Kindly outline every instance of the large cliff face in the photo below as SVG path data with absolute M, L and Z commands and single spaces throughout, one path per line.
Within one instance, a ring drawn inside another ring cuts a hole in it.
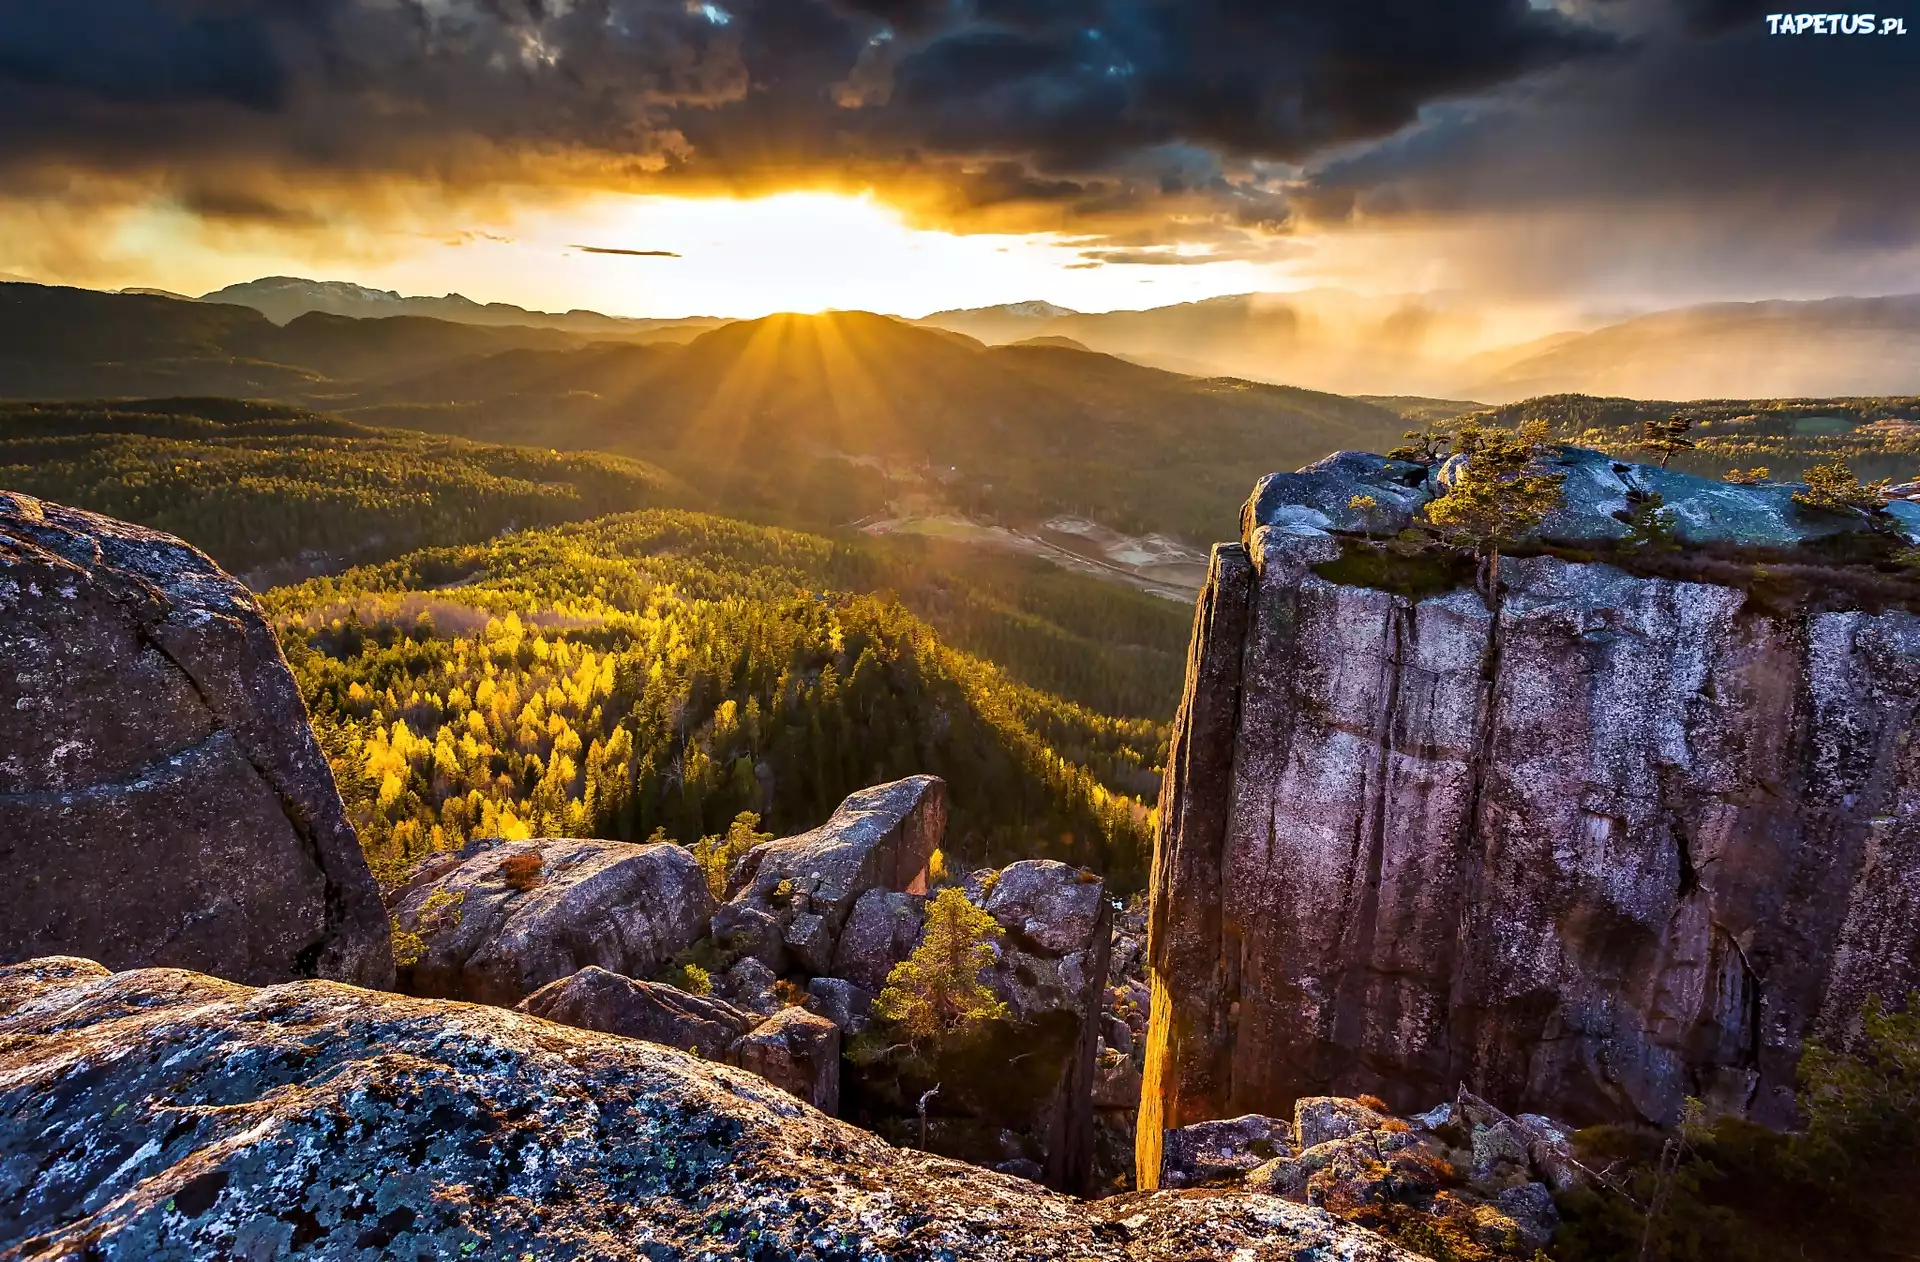
M 1161 1129 L 1249 1112 L 1281 1113 L 1300 1095 L 1370 1091 L 1403 1108 L 1450 1095 L 1459 1082 L 1491 1099 L 1572 1119 L 1672 1121 L 1689 1094 L 1777 1123 L 1791 1118 L 1794 1066 L 1809 1035 L 1844 1036 L 1869 993 L 1898 998 L 1920 981 L 1920 618 L 1902 610 L 1813 612 L 1769 607 L 1741 588 L 1656 576 L 1544 554 L 1505 562 L 1497 611 L 1474 589 L 1398 593 L 1353 582 L 1352 541 L 1327 531 L 1366 477 L 1422 493 L 1417 472 L 1373 460 L 1318 480 L 1307 470 L 1248 505 L 1244 543 L 1215 548 L 1161 805 L 1149 945 L 1154 1000 L 1140 1140 L 1142 1171 L 1157 1170 Z M 1774 512 L 1792 541 L 1822 533 L 1824 523 L 1796 524 L 1773 490 L 1747 503 L 1717 487 L 1687 527 L 1698 538 L 1753 543 L 1715 520 L 1765 535 Z M 1594 498 L 1569 487 L 1569 519 Z

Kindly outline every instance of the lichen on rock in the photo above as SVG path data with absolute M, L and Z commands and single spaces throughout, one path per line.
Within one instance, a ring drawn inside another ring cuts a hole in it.
M 773 1262 L 883 1257 L 902 1262 L 1163 1258 L 1412 1262 L 1415 1256 L 1323 1212 L 1258 1193 L 1155 1194 L 1079 1203 L 1023 1180 L 896 1147 L 820 1113 L 751 1074 L 650 1044 L 563 1026 L 504 1009 L 404 997 L 311 980 L 258 990 L 179 970 L 112 973 L 88 961 L 54 958 L 0 968 L 0 1163 L 8 1199 L 0 1203 L 0 1255 L 154 1262 L 212 1257 L 541 1257 L 639 1262 L 693 1256 L 748 1256 Z

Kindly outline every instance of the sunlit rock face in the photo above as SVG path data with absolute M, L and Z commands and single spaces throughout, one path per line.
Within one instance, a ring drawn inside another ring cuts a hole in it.
M 1299 1096 L 1369 1092 L 1404 1110 L 1465 1085 L 1491 1100 L 1580 1122 L 1673 1119 L 1690 1094 L 1777 1124 L 1791 1118 L 1795 1063 L 1808 1036 L 1845 1036 L 1868 995 L 1903 996 L 1920 977 L 1920 785 L 1920 619 L 1905 611 L 1797 612 L 1764 607 L 1742 590 L 1542 556 L 1504 561 L 1497 613 L 1471 588 L 1418 598 L 1322 577 L 1344 542 L 1279 505 L 1248 513 L 1248 537 L 1214 550 L 1161 803 L 1149 949 L 1154 999 L 1139 1144 L 1142 1174 L 1158 1169 L 1160 1132 L 1204 1119 L 1287 1112 Z M 1747 531 L 1756 519 L 1715 491 L 1715 512 Z
M 179 538 L 0 490 L 0 963 L 50 953 L 81 953 L 119 967 L 179 965 L 254 984 L 317 976 L 372 985 L 393 983 L 388 920 L 275 636 L 247 588 Z
M 1249 1188 L 1078 1201 L 1004 1174 L 897 1147 L 825 1115 L 755 1074 L 652 1043 L 569 1027 L 503 1008 L 398 996 L 315 980 L 255 989 L 169 968 L 111 974 L 91 961 L 55 957 L 0 968 L 0 1162 L 9 1195 L 0 1212 L 0 1256 L 138 1261 L 196 1258 L 589 1258 L 625 1262 L 716 1256 L 768 1259 L 882 1258 L 903 1262 L 1192 1259 L 1243 1262 L 1415 1262 L 1415 1256 L 1322 1211 Z

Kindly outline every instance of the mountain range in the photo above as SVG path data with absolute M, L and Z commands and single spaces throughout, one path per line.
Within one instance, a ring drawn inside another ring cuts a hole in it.
M 1671 399 L 1910 394 L 1920 389 L 1920 296 L 1699 304 L 1512 343 L 1503 341 L 1489 314 L 1474 307 L 1415 296 L 1370 298 L 1331 289 L 1297 293 L 1240 295 L 1139 311 L 1080 313 L 1037 302 L 934 313 L 920 322 L 997 343 L 1064 336 L 1097 351 L 1192 375 L 1230 375 L 1358 395 L 1424 395 L 1506 402 L 1543 394 L 1572 392 Z
M 415 315 L 360 319 L 309 311 L 280 326 L 248 306 L 26 285 L 0 285 L 0 397 L 40 399 L 232 394 L 311 406 L 360 422 L 549 448 L 598 449 L 652 460 L 736 509 L 789 521 L 839 523 L 870 517 L 910 500 L 924 511 L 1026 526 L 1068 513 L 1132 534 L 1158 533 L 1199 544 L 1211 540 L 1261 474 L 1311 461 L 1333 449 L 1389 443 L 1404 425 L 1398 411 L 1338 395 L 1237 379 L 1189 377 L 1062 345 L 990 346 L 961 334 L 863 312 L 776 316 L 718 325 L 685 344 L 621 342 L 557 329 L 459 324 Z
M 617 317 L 580 309 L 559 313 L 536 311 L 505 303 L 478 303 L 456 292 L 439 297 L 403 296 L 395 291 L 374 289 L 349 282 L 274 276 L 232 285 L 200 296 L 199 301 L 251 307 L 281 325 L 312 312 L 363 319 L 405 315 L 421 316 L 465 324 L 546 328 L 570 332 L 621 337 L 658 337 L 686 341 L 702 330 L 726 322 L 718 317 L 701 316 L 667 319 Z
M 1632 316 L 1585 319 L 1576 327 L 1515 341 L 1514 325 L 1491 308 L 1449 294 L 1370 296 L 1323 288 L 1290 293 L 1245 294 L 1134 311 L 1083 313 L 1042 299 L 936 312 L 912 323 L 960 334 L 989 345 L 1034 344 L 1082 348 L 1192 377 L 1226 376 L 1354 395 L 1438 396 L 1503 403 L 1543 394 L 1567 392 L 1665 398 L 1907 394 L 1920 388 L 1920 295 L 1702 304 Z M 365 320 L 406 316 L 495 329 L 543 330 L 599 340 L 684 343 L 729 321 L 721 317 L 628 318 L 588 311 L 542 312 L 502 303 L 478 303 L 459 294 L 413 297 L 345 282 L 278 276 L 232 285 L 200 296 L 199 303 L 252 308 L 283 328 L 314 314 Z M 158 290 L 129 290 L 137 296 L 187 299 Z

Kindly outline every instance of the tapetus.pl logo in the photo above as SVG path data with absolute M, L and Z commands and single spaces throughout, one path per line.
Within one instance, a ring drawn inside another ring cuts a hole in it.
M 1865 13 L 1842 14 L 1832 13 L 1777 13 L 1765 15 L 1770 33 L 1776 35 L 1906 35 L 1906 19 Z

